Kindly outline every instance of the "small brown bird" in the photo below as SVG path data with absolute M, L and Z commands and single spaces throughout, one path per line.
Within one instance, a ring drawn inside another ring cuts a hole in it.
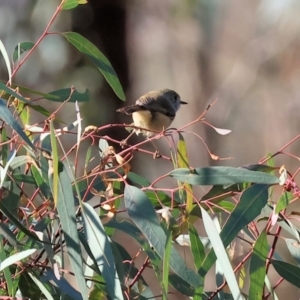
M 134 132 L 138 135 L 141 134 L 145 136 L 145 137 L 149 137 L 168 128 L 171 124 L 174 119 L 179 108 L 181 104 L 188 104 L 181 100 L 179 95 L 175 91 L 168 89 L 163 89 L 161 90 L 157 90 L 151 91 L 137 99 L 135 105 L 128 106 L 117 110 L 119 112 L 125 113 L 129 115 L 132 114 L 133 121 L 132 125 L 143 128 L 149 130 L 134 129 L 132 133 L 128 136 L 125 142 L 129 139 Z

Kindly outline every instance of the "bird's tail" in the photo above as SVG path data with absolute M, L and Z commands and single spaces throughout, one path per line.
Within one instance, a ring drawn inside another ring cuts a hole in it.
M 115 111 L 119 112 L 124 113 L 128 115 L 129 115 L 137 111 L 145 110 L 144 109 L 144 108 L 138 105 L 132 105 L 130 106 L 124 107 L 117 110 Z

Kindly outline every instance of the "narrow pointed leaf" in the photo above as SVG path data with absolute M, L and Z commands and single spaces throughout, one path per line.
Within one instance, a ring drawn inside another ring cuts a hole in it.
M 270 174 L 262 172 L 255 171 L 251 171 L 243 168 L 223 167 L 215 166 L 217 167 L 209 167 L 190 169 L 184 168 L 176 169 L 170 172 L 169 176 L 180 181 L 188 183 L 194 185 L 229 185 L 239 183 L 247 182 L 251 183 L 270 184 L 278 184 L 280 179 Z
M 296 286 L 296 287 L 300 288 L 300 268 L 297 266 L 290 264 L 286 262 L 276 260 L 272 260 L 272 264 L 275 269 L 279 275 L 289 282 Z
M 189 163 L 187 153 L 187 149 L 186 144 L 182 135 L 180 133 L 179 135 L 179 139 L 177 145 L 177 167 L 180 168 L 189 168 Z M 181 186 L 184 185 L 185 189 L 186 190 L 179 190 L 181 197 L 184 193 L 184 196 L 185 194 L 184 201 L 186 205 L 186 209 L 187 213 L 190 213 L 192 209 L 193 201 L 193 190 L 191 185 L 189 184 L 181 184 Z
M 34 145 L 32 143 L 23 130 L 10 111 L 7 107 L 4 100 L 0 98 L 0 118 L 2 118 L 4 122 L 6 122 L 12 129 L 16 131 L 19 136 L 33 149 L 35 149 Z
M 4 237 L 13 247 L 17 249 L 18 245 L 18 242 L 15 236 L 11 230 L 9 229 L 8 225 L 2 222 L 0 224 L 0 235 Z
M 48 290 L 42 282 L 32 273 L 29 272 L 27 273 L 29 276 L 38 287 L 43 294 L 47 299 L 48 300 L 54 300 L 54 299 Z
M 47 93 L 45 93 L 25 87 L 20 85 L 12 84 L 12 88 L 18 88 L 19 92 L 26 93 L 37 95 L 54 102 L 63 102 L 68 100 L 68 102 L 84 102 L 89 101 L 90 97 L 89 90 L 87 89 L 81 93 L 74 88 L 75 87 L 69 88 L 65 88 L 57 90 Z M 9 94 L 15 97 L 23 102 L 27 104 L 35 110 L 46 115 L 50 113 L 42 107 L 33 103 L 29 101 L 25 98 L 17 93 L 13 90 L 5 85 L 5 83 L 0 81 L 0 90 L 4 90 Z
M 25 52 L 31 50 L 34 45 L 34 43 L 32 42 L 20 42 L 22 43 L 18 43 L 18 44 L 15 48 L 12 56 L 13 62 L 17 62 L 15 61 L 20 60 L 21 55 Z
M 236 207 L 230 215 L 221 231 L 220 236 L 222 240 L 225 248 L 227 247 L 244 227 L 252 221 L 260 214 L 262 209 L 267 203 L 268 195 L 268 191 L 269 185 L 255 184 L 246 189 L 243 193 Z M 216 259 L 215 252 L 211 249 L 204 260 L 200 269 L 199 274 L 204 277 L 208 271 L 212 266 Z
M 64 10 L 68 10 L 72 9 L 76 7 L 80 4 L 86 4 L 87 2 L 87 0 L 64 0 L 64 2 L 62 6 L 63 11 Z
M 287 208 L 287 207 L 289 203 L 293 198 L 293 194 L 289 192 L 284 192 L 280 197 L 276 205 L 275 212 L 277 214 L 281 211 Z
M 163 294 L 163 300 L 167 300 L 168 289 L 169 281 L 169 266 L 170 258 L 172 243 L 172 232 L 170 231 L 168 231 L 166 240 L 166 244 L 165 249 L 163 261 L 163 274 L 162 278 Z
M 266 261 L 268 253 L 268 246 L 267 235 L 265 230 L 263 230 L 255 243 L 252 254 L 250 264 L 250 283 L 249 296 L 249 300 L 263 299 L 264 284 L 264 280 L 266 275 Z
M 53 198 L 55 207 L 57 206 L 58 192 L 58 175 L 59 177 L 58 171 L 58 167 L 59 163 L 57 149 L 57 144 L 56 140 L 55 131 L 53 123 L 53 121 L 51 121 L 50 124 L 50 136 L 52 152 L 52 159 L 53 160 L 49 161 L 52 165 L 50 172 L 52 172 L 52 178 L 53 182 L 52 182 Z
M 4 279 L 6 283 L 7 287 L 7 291 L 9 296 L 14 296 L 16 288 L 15 287 L 15 279 L 13 283 L 11 269 L 9 268 L 4 268 L 3 273 Z M 1 229 L 0 242 L 0 262 L 3 262 L 7 257 L 7 254 L 4 248 L 2 235 L 3 235 L 2 231 Z M 3 224 L 2 222 L 1 224 Z M 0 264 L 1 267 L 1 263 Z
M 224 274 L 224 276 L 231 291 L 233 298 L 237 300 L 243 300 L 244 298 L 240 290 L 233 270 L 230 262 L 225 248 L 221 239 L 218 231 L 213 221 L 205 210 L 201 206 L 201 211 L 203 219 L 203 223 L 207 234 L 209 238 L 216 255 L 219 264 Z
M 10 84 L 11 82 L 11 74 L 12 74 L 10 62 L 9 57 L 7 53 L 6 49 L 1 39 L 0 41 L 0 52 L 1 52 L 6 65 L 7 70 L 8 74 Z
M 65 89 L 56 90 L 43 95 L 44 98 L 53 102 L 64 102 L 66 101 L 71 103 L 78 102 L 85 102 L 89 101 L 90 97 L 89 91 L 87 89 L 83 92 L 81 93 L 79 92 L 75 89 L 67 88 L 63 88 Z
M 59 281 L 52 270 L 48 269 L 41 278 L 42 280 L 53 281 L 59 288 L 62 291 L 69 296 L 74 300 L 80 300 L 84 299 L 80 293 L 74 289 L 66 279 L 62 277 L 61 277 Z
M 2 82 L 0 82 L 0 90 L 3 90 L 8 94 L 16 98 L 25 103 L 30 104 L 30 101 L 29 101 L 18 93 L 12 89 Z
M 77 230 L 75 209 L 74 204 L 74 199 L 71 181 L 61 162 L 60 165 L 60 172 L 58 177 L 57 208 L 67 248 L 68 254 L 73 271 L 76 275 L 76 279 L 82 296 L 84 300 L 88 300 L 88 295 L 83 269 L 82 253 L 81 252 L 80 243 Z M 52 180 L 50 180 L 50 185 L 52 185 Z M 51 186 L 52 192 L 53 194 L 53 186 Z
M 243 184 L 235 184 L 228 186 L 224 187 L 223 185 L 216 185 L 212 186 L 210 190 L 201 198 L 201 201 L 211 199 L 209 198 L 213 198 L 214 203 L 219 203 L 217 202 L 228 198 L 228 195 L 232 194 L 232 195 L 238 192 L 242 192 L 246 187 L 245 188 Z
M 129 215 L 133 221 L 146 237 L 152 246 L 159 256 L 163 259 L 164 255 L 165 248 L 166 242 L 166 235 L 159 222 L 151 203 L 144 192 L 134 186 L 126 185 L 125 189 L 124 198 L 126 208 Z M 188 283 L 194 287 L 198 287 L 202 284 L 200 278 L 197 274 L 186 266 L 182 258 L 173 246 L 171 250 L 170 265 L 171 269 L 179 276 Z
M 204 246 L 201 241 L 199 237 L 198 233 L 194 226 L 190 223 L 189 224 L 189 234 L 191 246 L 191 250 L 194 260 L 194 262 L 196 269 L 199 269 L 203 260 L 204 260 L 205 255 L 205 251 Z
M 0 209 L 8 218 L 11 223 L 12 223 L 19 229 L 34 240 L 38 242 L 39 242 L 39 240 L 36 235 L 26 228 L 14 215 L 5 205 L 4 201 L 0 201 Z M 11 198 L 12 193 L 10 192 L 11 193 L 7 195 L 11 196 L 9 198 L 10 202 L 12 198 L 12 196 Z
M 123 295 L 119 278 L 116 269 L 114 256 L 111 248 L 110 241 L 101 222 L 99 217 L 95 211 L 90 205 L 86 203 L 82 203 L 82 214 L 84 225 L 84 231 L 90 247 L 90 249 L 97 263 L 99 269 L 106 282 L 106 287 L 109 294 L 112 299 L 121 300 L 123 299 Z
M 156 252 L 154 252 L 151 246 L 142 233 L 137 227 L 130 223 L 126 221 L 118 222 L 116 220 L 112 220 L 106 224 L 106 227 L 111 227 L 119 230 L 129 235 L 141 245 L 144 251 L 145 251 L 149 258 L 158 280 L 161 280 L 160 267 L 161 263 L 161 259 Z M 179 276 L 173 273 L 169 274 L 169 282 L 176 290 L 185 295 L 192 296 L 193 294 L 194 288 Z
M 21 261 L 21 260 L 26 258 L 31 255 L 37 251 L 37 249 L 28 249 L 14 254 L 7 258 L 3 261 L 0 264 L 0 271 L 4 270 L 5 268 L 10 266 L 15 263 Z
M 271 299 L 278 300 L 279 300 L 278 296 L 277 296 L 273 287 L 268 277 L 269 276 L 265 276 L 265 284 L 269 291 L 270 291 L 270 295 L 274 298 Z
M 105 78 L 116 94 L 121 100 L 125 100 L 125 96 L 122 87 L 118 78 L 112 66 L 109 61 L 99 49 L 93 44 L 88 40 L 79 34 L 74 32 L 66 32 L 61 34 L 74 46 L 82 53 L 86 55 L 98 68 Z
M 276 167 L 268 166 L 270 165 L 256 164 L 247 164 L 249 165 L 244 165 L 241 167 L 252 171 L 257 171 L 270 173 L 274 173 L 274 170 L 276 170 Z

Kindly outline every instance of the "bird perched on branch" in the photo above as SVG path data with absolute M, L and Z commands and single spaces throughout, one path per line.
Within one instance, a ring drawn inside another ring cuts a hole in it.
M 148 138 L 155 134 L 162 131 L 166 129 L 170 126 L 176 115 L 176 113 L 180 107 L 181 104 L 188 104 L 181 100 L 179 95 L 175 91 L 168 89 L 163 89 L 161 90 L 155 90 L 149 92 L 137 99 L 135 104 L 133 105 L 118 109 L 117 111 L 124 113 L 128 115 L 132 115 L 133 121 L 132 125 L 141 128 L 134 128 L 131 134 L 126 138 L 125 143 L 135 132 L 138 136 L 141 134 Z

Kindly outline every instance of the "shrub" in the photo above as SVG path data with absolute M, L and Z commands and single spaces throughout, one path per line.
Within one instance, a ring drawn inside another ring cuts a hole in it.
M 171 287 L 181 294 L 198 299 L 212 299 L 218 294 L 221 299 L 261 299 L 276 294 L 275 288 L 286 280 L 299 287 L 299 267 L 281 259 L 277 246 L 282 230 L 290 233 L 294 238 L 285 240 L 288 248 L 295 261 L 299 264 L 299 230 L 291 220 L 298 216 L 298 212 L 286 213 L 287 206 L 298 199 L 299 191 L 295 178 L 298 172 L 291 174 L 283 167 L 276 167 L 273 159 L 299 138 L 298 136 L 276 153 L 268 156 L 258 163 L 238 168 L 224 166 L 214 167 L 191 167 L 188 161 L 186 144 L 184 140 L 185 128 L 197 122 L 211 126 L 220 134 L 229 134 L 228 130 L 214 127 L 202 118 L 207 110 L 194 121 L 177 130 L 167 130 L 137 144 L 126 148 L 119 153 L 107 142 L 122 144 L 108 136 L 102 136 L 103 129 L 114 126 L 122 128 L 129 125 L 109 124 L 101 127 L 89 126 L 83 129 L 78 103 L 89 100 L 89 92 L 80 93 L 73 87 L 45 93 L 13 84 L 11 80 L 46 35 L 50 35 L 49 28 L 61 10 L 74 8 L 83 1 L 66 0 L 60 4 L 43 34 L 36 43 L 22 42 L 16 48 L 12 56 L 15 66 L 13 70 L 4 46 L 0 46 L 10 75 L 7 84 L 1 83 L 0 116 L 3 122 L 1 128 L 1 224 L 1 295 L 11 297 L 19 296 L 34 299 L 57 299 L 64 295 L 68 299 L 147 299 L 160 298 L 167 299 Z M 162 157 L 173 162 L 173 170 L 151 182 L 139 175 L 130 171 L 130 162 L 136 150 L 144 151 L 143 145 L 158 138 L 166 138 L 170 144 L 170 157 Z M 59 33 L 95 64 L 120 99 L 126 99 L 117 76 L 108 60 L 94 45 L 76 32 Z M 52 112 L 23 95 L 28 92 L 49 101 L 74 103 L 77 119 L 67 127 L 55 128 L 54 121 L 61 124 L 56 111 Z M 113 237 L 116 230 L 124 233 L 142 249 L 136 255 L 132 255 Z M 92 157 L 89 149 L 84 158 L 78 154 L 82 141 L 99 141 L 100 156 Z M 204 291 L 204 282 L 208 272 L 217 261 L 216 286 L 215 291 Z M 143 276 L 148 268 L 153 271 L 161 291 L 160 295 L 154 295 Z M 189 247 L 194 266 L 189 267 L 174 244 Z M 230 247 L 233 241 L 238 241 L 243 249 L 242 257 L 236 267 L 231 265 L 237 255 Z M 157 188 L 155 184 L 165 178 L 173 178 L 178 184 L 176 188 Z M 77 141 L 69 150 L 61 144 L 60 136 L 76 135 Z M 32 110 L 44 116 L 43 126 L 30 125 Z M 271 264 L 282 278 L 276 283 L 270 283 L 267 275 Z M 201 220 L 208 237 L 201 237 L 195 222 Z M 210 187 L 200 198 L 194 191 L 194 186 Z M 135 264 L 136 258 L 144 253 L 146 258 L 140 267 Z M 123 210 L 119 207 L 123 201 L 129 218 L 118 217 Z M 99 167 L 88 170 L 92 159 L 99 159 Z M 282 189 L 278 201 L 273 191 L 275 185 Z M 94 196 L 100 197 L 100 203 L 94 206 L 89 203 Z M 85 167 L 81 170 L 77 167 L 83 158 Z M 76 289 L 70 284 L 73 276 L 76 280 Z M 221 160 L 218 156 L 209 153 L 212 159 Z M 230 293 L 224 291 L 224 286 L 229 286 Z M 272 242 L 268 242 L 267 236 L 272 236 Z M 71 261 L 69 266 L 65 261 L 66 257 Z M 222 227 L 219 221 L 226 218 Z

